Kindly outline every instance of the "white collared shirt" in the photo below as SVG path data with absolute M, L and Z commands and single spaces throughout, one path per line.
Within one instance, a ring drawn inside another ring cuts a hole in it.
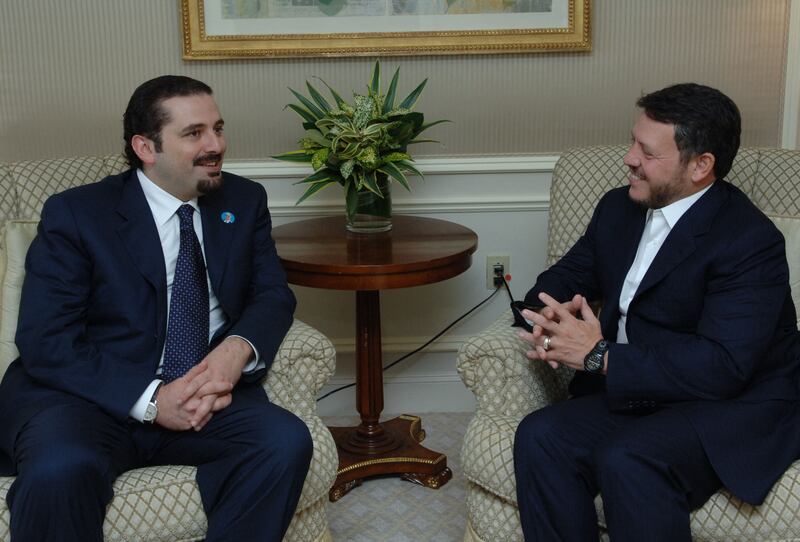
M 627 315 L 630 304 L 643 278 L 672 229 L 691 206 L 699 200 L 701 196 L 707 192 L 714 183 L 696 193 L 672 203 L 660 209 L 648 209 L 645 226 L 634 261 L 625 278 L 619 300 L 620 317 L 618 322 L 617 343 L 628 343 L 626 328 Z
M 197 198 L 184 202 L 165 191 L 148 178 L 140 168 L 137 172 L 139 182 L 151 211 L 158 231 L 165 263 L 167 290 L 167 306 L 169 307 L 180 243 L 180 220 L 176 213 L 183 204 L 190 204 L 196 211 L 193 215 L 193 225 L 205 260 L 205 251 L 203 240 L 202 219 Z M 210 278 L 206 272 L 209 300 L 209 341 L 226 322 L 226 316 L 211 285 Z M 132 418 L 142 421 L 147 405 L 161 380 L 154 379 L 134 405 L 130 412 Z M 243 368 L 243 373 L 252 372 L 264 366 L 260 359 L 254 345 L 248 341 L 256 356 Z M 156 374 L 160 374 L 164 354 L 163 348 Z

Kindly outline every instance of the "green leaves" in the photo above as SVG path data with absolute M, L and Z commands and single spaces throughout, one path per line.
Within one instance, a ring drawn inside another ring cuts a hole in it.
M 369 88 L 372 95 L 376 95 L 380 94 L 380 62 L 376 61 L 373 72 L 371 83 Z
M 312 155 L 312 159 L 311 163 L 314 170 L 320 169 L 326 162 L 328 158 L 330 151 L 328 148 L 322 148 L 317 151 Z
M 410 187 L 408 184 L 406 177 L 401 169 L 394 164 L 390 162 L 383 165 L 379 170 L 380 171 L 386 174 L 391 178 L 395 180 L 403 186 L 406 190 L 410 191 Z
M 365 96 L 356 95 L 354 96 L 355 106 L 355 111 L 353 117 L 353 123 L 356 129 L 364 128 L 368 122 L 372 119 L 372 115 L 375 102 L 373 98 Z
M 416 139 L 421 132 L 448 120 L 439 120 L 426 124 L 422 113 L 413 110 L 427 83 L 427 78 L 396 105 L 400 68 L 395 70 L 386 93 L 381 92 L 381 62 L 375 62 L 366 95 L 353 93 L 352 104 L 348 102 L 324 80 L 317 78 L 325 87 L 332 101 L 306 80 L 307 96 L 288 88 L 297 101 L 287 106 L 300 116 L 305 133 L 298 143 L 301 149 L 280 154 L 273 157 L 280 160 L 310 164 L 315 172 L 298 182 L 308 185 L 298 204 L 330 184 L 337 183 L 343 186 L 348 210 L 354 209 L 358 192 L 369 191 L 382 197 L 378 177 L 394 180 L 410 191 L 407 175 L 423 176 L 412 164 L 412 159 L 406 150 L 409 145 L 430 140 Z
M 389 113 L 393 109 L 396 92 L 396 89 L 399 77 L 399 69 L 398 67 L 394 74 L 390 84 L 389 88 L 385 97 L 382 112 L 384 115 Z
M 289 89 L 308 110 L 305 112 L 310 112 L 315 121 L 325 116 L 325 112 L 319 108 L 311 101 L 306 98 L 301 94 L 294 90 L 290 88 Z
M 331 107 L 325 99 L 310 83 L 306 82 L 307 89 L 312 98 L 320 108 L 326 112 L 330 111 Z
M 284 161 L 294 162 L 311 163 L 313 154 L 309 154 L 304 150 L 298 150 L 296 151 L 291 151 L 278 155 L 273 156 L 273 158 Z
M 425 86 L 427 82 L 427 78 L 421 83 L 416 87 L 412 93 L 407 96 L 401 103 L 399 107 L 401 109 L 412 109 L 420 95 Z

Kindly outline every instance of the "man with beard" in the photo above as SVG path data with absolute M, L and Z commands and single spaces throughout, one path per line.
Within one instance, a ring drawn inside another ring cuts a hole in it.
M 294 513 L 312 454 L 311 434 L 300 419 L 270 402 L 260 384 L 292 322 L 295 300 L 287 285 L 271 236 L 266 194 L 259 184 L 221 171 L 226 145 L 221 116 L 207 84 L 185 77 L 164 76 L 143 83 L 132 95 L 124 116 L 125 151 L 131 170 L 50 197 L 43 207 L 38 234 L 28 252 L 16 340 L 21 355 L 9 368 L 0 387 L 0 447 L 13 461 L 17 477 L 6 497 L 11 513 L 11 538 L 17 541 L 102 541 L 105 508 L 112 497 L 112 483 L 123 471 L 155 464 L 197 465 L 197 481 L 208 520 L 207 541 L 249 540 L 280 541 Z
M 518 500 L 525 540 L 597 541 L 598 524 L 593 497 L 602 495 L 606 524 L 613 541 L 691 541 L 689 514 L 723 486 L 747 503 L 758 504 L 800 451 L 798 396 L 798 337 L 783 236 L 743 193 L 724 180 L 739 147 L 741 121 L 737 106 L 725 95 L 710 87 L 681 83 L 641 97 L 636 104 L 643 109 L 632 130 L 631 146 L 623 160 L 630 170 L 627 187 L 611 190 L 599 202 L 585 233 L 560 261 L 540 275 L 525 300 L 534 310 L 521 311 L 534 327 L 520 336 L 533 345 L 528 357 L 555 366 L 564 365 L 577 371 L 570 385 L 571 399 L 529 414 L 517 429 L 514 453 Z M 596 317 L 589 303 L 602 302 L 602 311 Z

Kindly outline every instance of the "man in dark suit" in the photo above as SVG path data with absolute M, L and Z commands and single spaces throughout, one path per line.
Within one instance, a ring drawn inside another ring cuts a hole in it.
M 292 321 L 295 302 L 276 254 L 265 192 L 259 184 L 221 171 L 226 145 L 221 117 L 209 86 L 187 77 L 163 76 L 140 85 L 131 97 L 124 118 L 125 151 L 131 170 L 51 197 L 44 205 L 37 237 L 29 248 L 16 340 L 21 355 L 9 368 L 0 387 L 0 447 L 13 461 L 17 476 L 7 496 L 13 541 L 101 541 L 105 507 L 113 496 L 112 483 L 120 473 L 138 467 L 162 464 L 197 465 L 197 482 L 208 519 L 207 541 L 280 541 L 294 513 L 313 451 L 308 428 L 292 414 L 270 403 L 260 383 Z
M 670 541 L 690 540 L 689 514 L 723 486 L 745 501 L 758 505 L 789 464 L 800 455 L 800 411 L 798 407 L 798 335 L 782 235 L 742 192 L 724 180 L 740 144 L 740 114 L 735 104 L 719 91 L 701 85 L 679 84 L 644 96 L 636 102 L 643 110 L 632 130 L 632 143 L 623 160 L 630 170 L 628 187 L 611 190 L 599 201 L 586 232 L 561 260 L 539 276 L 525 301 L 541 309 L 521 311 L 535 326 L 520 335 L 534 346 L 528 357 L 577 370 L 569 389 L 573 398 L 529 414 L 517 429 L 514 452 L 518 502 L 526 540 L 597 541 L 598 530 L 593 498 L 601 493 L 607 525 L 613 540 Z M 593 314 L 589 302 L 603 302 L 599 318 Z

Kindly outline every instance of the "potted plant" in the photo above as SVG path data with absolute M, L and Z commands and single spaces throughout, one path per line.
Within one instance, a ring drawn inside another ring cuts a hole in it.
M 395 71 L 385 95 L 381 89 L 380 62 L 376 61 L 366 95 L 353 92 L 353 103 L 348 103 L 323 80 L 333 100 L 332 104 L 307 81 L 309 98 L 294 90 L 289 89 L 299 102 L 287 106 L 300 115 L 305 134 L 299 141 L 300 149 L 277 155 L 276 159 L 310 164 L 314 172 L 296 184 L 308 184 L 298 204 L 327 186 L 336 182 L 344 188 L 348 230 L 356 232 L 388 231 L 391 227 L 391 200 L 390 181 L 394 180 L 409 191 L 407 174 L 423 175 L 412 165 L 412 159 L 407 149 L 410 144 L 432 141 L 416 139 L 423 131 L 446 120 L 424 124 L 424 114 L 412 110 L 427 82 L 427 78 L 402 100 L 396 100 L 399 68 Z

